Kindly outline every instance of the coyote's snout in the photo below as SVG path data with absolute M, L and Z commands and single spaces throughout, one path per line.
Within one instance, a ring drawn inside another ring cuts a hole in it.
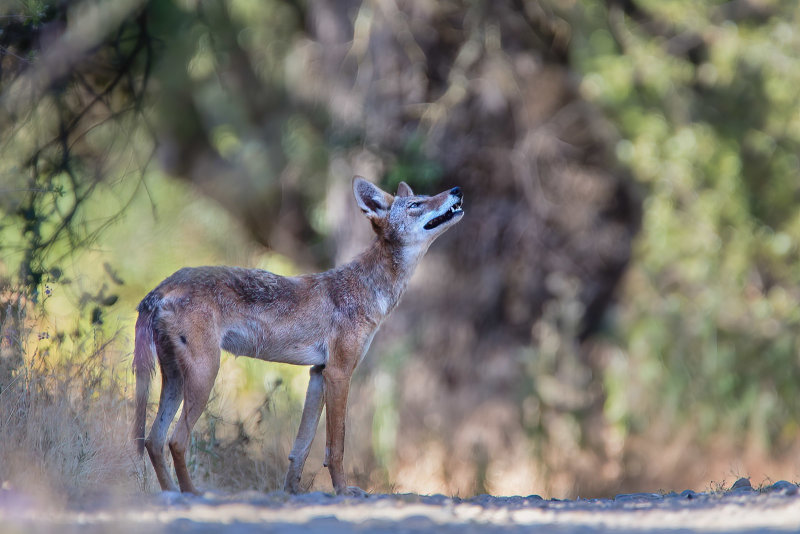
M 418 262 L 434 239 L 463 217 L 461 189 L 457 187 L 434 196 L 416 196 L 408 185 L 401 182 L 394 197 L 358 176 L 352 181 L 356 201 L 377 235 L 371 246 L 352 262 L 327 272 L 287 278 L 262 270 L 231 267 L 183 268 L 164 280 L 139 303 L 133 366 L 136 377 L 136 399 L 134 434 L 140 454 L 146 447 L 162 490 L 178 490 L 165 465 L 164 450 L 168 429 L 182 401 L 184 407 L 169 442 L 180 491 L 197 493 L 186 466 L 186 454 L 191 431 L 207 402 L 220 365 L 220 349 L 264 360 L 311 366 L 309 383 L 299 429 L 291 454 L 284 490 L 297 493 L 302 472 L 324 404 L 326 411 L 326 461 L 336 493 L 358 490 L 346 485 L 343 464 L 346 406 L 351 374 L 367 351 L 374 334 L 401 297 Z M 145 441 L 146 404 L 157 355 L 161 372 L 162 388 L 157 414 L 149 435 Z

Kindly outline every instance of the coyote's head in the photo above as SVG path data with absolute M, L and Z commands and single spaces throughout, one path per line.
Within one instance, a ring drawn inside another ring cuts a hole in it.
M 456 187 L 434 196 L 416 195 L 405 182 L 400 182 L 396 196 L 385 192 L 373 184 L 360 177 L 356 176 L 353 181 L 353 190 L 360 209 L 370 221 L 376 234 L 386 240 L 408 246 L 421 245 L 424 249 L 437 237 L 463 217 L 462 203 L 463 195 L 460 188 Z

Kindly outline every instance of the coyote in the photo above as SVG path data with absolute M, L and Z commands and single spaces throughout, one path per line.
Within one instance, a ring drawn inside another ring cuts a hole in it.
M 169 442 L 180 491 L 197 493 L 186 466 L 186 454 L 192 429 L 206 405 L 220 365 L 220 350 L 270 361 L 311 366 L 309 383 L 297 436 L 290 454 L 284 489 L 297 494 L 302 471 L 314 437 L 324 403 L 326 410 L 326 442 L 324 466 L 328 467 L 336 494 L 364 494 L 357 488 L 347 486 L 343 466 L 346 404 L 351 376 L 357 364 L 363 359 L 378 328 L 397 304 L 418 263 L 433 241 L 463 217 L 461 188 L 456 187 L 434 196 L 416 196 L 405 182 L 400 183 L 395 197 L 357 175 L 353 180 L 353 190 L 358 205 L 377 235 L 370 247 L 350 263 L 322 273 L 287 278 L 262 270 L 219 266 L 181 269 L 163 281 L 138 304 L 133 363 L 136 385 L 134 436 L 140 456 L 146 447 L 162 490 L 178 491 L 166 468 L 164 448 L 168 429 L 183 400 L 183 409 Z M 144 439 L 147 401 L 157 355 L 163 381 L 158 410 L 148 438 Z

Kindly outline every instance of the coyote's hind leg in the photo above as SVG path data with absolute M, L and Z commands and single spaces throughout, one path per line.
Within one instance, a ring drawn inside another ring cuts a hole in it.
M 291 493 L 298 493 L 300 489 L 299 485 L 304 465 L 308 456 L 318 425 L 324 401 L 324 380 L 322 374 L 325 365 L 314 365 L 310 371 L 310 378 L 298 433 L 289 457 L 290 462 L 284 485 L 284 491 Z
M 164 452 L 167 434 L 171 423 L 175 416 L 181 403 L 183 395 L 183 378 L 175 361 L 173 352 L 162 344 L 159 350 L 164 357 L 160 359 L 160 364 L 162 379 L 162 386 L 158 410 L 145 445 L 154 468 L 156 476 L 163 491 L 177 491 L 178 489 L 166 466 Z
M 169 443 L 180 489 L 184 493 L 198 493 L 191 480 L 186 463 L 186 457 L 192 429 L 206 406 L 220 366 L 220 352 L 219 345 L 211 335 L 198 334 L 192 338 L 191 334 L 181 335 L 182 348 L 179 352 L 183 370 L 183 408 Z

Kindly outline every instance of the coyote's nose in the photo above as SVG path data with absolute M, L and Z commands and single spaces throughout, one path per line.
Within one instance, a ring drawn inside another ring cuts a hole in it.
M 449 192 L 450 194 L 458 197 L 461 198 L 463 197 L 462 191 L 460 187 L 453 187 Z

